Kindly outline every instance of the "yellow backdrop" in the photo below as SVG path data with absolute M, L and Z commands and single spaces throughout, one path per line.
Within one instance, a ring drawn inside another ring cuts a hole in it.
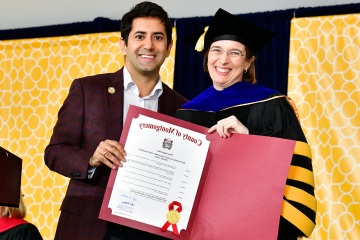
M 291 32 L 288 93 L 297 105 L 303 128 L 312 150 L 314 171 L 316 178 L 316 187 L 315 191 L 318 203 L 317 225 L 310 239 L 347 239 L 352 240 L 360 238 L 360 102 L 360 15 L 342 15 L 311 18 L 305 18 L 293 19 L 291 23 Z
M 50 171 L 44 163 L 43 156 L 44 150 L 47 145 L 52 134 L 53 128 L 57 120 L 57 113 L 67 95 L 68 91 L 73 79 L 90 75 L 108 72 L 116 72 L 124 63 L 124 58 L 120 51 L 118 42 L 120 33 L 112 33 L 90 34 L 73 36 L 5 41 L 0 41 L 0 145 L 23 159 L 22 189 L 28 209 L 27 220 L 35 224 L 39 229 L 44 239 L 53 239 L 56 229 L 60 206 L 68 185 L 68 179 L 60 175 Z M 166 59 L 160 71 L 162 80 L 171 87 L 173 86 L 176 32 L 173 28 L 173 37 L 174 45 L 171 51 L 170 57 Z

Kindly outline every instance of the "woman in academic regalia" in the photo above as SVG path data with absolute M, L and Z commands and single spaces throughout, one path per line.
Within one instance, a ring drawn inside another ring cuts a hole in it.
M 28 222 L 23 219 L 26 215 L 26 207 L 24 203 L 22 195 L 21 194 L 19 208 L 11 207 L 0 206 L 0 240 L 43 240 L 37 228 L 32 224 Z
M 210 128 L 209 132 L 217 131 L 220 137 L 228 138 L 233 133 L 251 134 L 295 140 L 297 142 L 285 188 L 278 235 L 278 239 L 296 239 L 300 236 L 309 236 L 315 227 L 316 201 L 314 195 L 314 178 L 312 170 L 311 155 L 310 149 L 293 108 L 289 102 L 287 97 L 277 92 L 255 84 L 255 54 L 262 50 L 265 46 L 276 34 L 235 16 L 223 10 L 219 9 L 212 20 L 210 26 L 183 39 L 186 42 L 194 46 L 196 50 L 204 52 L 204 70 L 208 72 L 213 82 L 213 86 L 208 89 L 191 101 L 185 104 L 175 113 L 174 117 Z

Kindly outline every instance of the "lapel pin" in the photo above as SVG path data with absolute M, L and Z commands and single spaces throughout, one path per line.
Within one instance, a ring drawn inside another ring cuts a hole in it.
M 110 94 L 114 94 L 115 92 L 115 88 L 111 87 L 110 88 L 109 86 L 108 91 Z

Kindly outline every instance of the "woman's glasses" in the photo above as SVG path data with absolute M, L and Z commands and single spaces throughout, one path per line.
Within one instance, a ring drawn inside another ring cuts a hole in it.
M 216 48 L 211 48 L 209 51 L 209 55 L 217 57 L 221 57 L 224 52 L 226 53 L 229 59 L 231 59 L 236 60 L 242 58 L 240 57 L 244 57 L 244 54 L 241 52 L 236 50 L 230 51 L 225 51 L 219 48 L 215 47 Z

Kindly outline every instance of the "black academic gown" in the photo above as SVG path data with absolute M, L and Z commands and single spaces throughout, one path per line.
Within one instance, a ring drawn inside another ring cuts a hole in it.
M 294 140 L 303 146 L 307 146 L 308 150 L 310 151 L 305 137 L 293 109 L 284 96 L 273 91 L 262 91 L 265 89 L 254 89 L 246 83 L 239 83 L 233 90 L 228 92 L 231 96 L 230 101 L 228 96 L 219 96 L 212 87 L 206 94 L 203 94 L 196 98 L 188 104 L 183 105 L 183 109 L 178 110 L 174 115 L 174 117 L 209 128 L 214 125 L 220 120 L 233 115 L 247 127 L 250 134 L 275 137 Z M 286 187 L 291 193 L 284 196 L 286 207 L 284 207 L 284 201 L 280 221 L 278 239 L 292 239 L 296 240 L 298 236 L 310 235 L 315 225 L 316 205 L 316 201 L 314 195 L 314 188 L 311 183 L 311 179 L 299 179 L 294 180 L 294 177 L 287 178 Z M 313 179 L 312 164 L 308 154 L 303 154 L 299 151 L 293 156 L 291 165 L 308 173 L 308 177 Z M 241 92 L 242 85 L 245 85 L 245 92 Z M 247 99 L 243 99 L 242 96 L 251 96 Z M 254 98 L 254 94 L 260 94 L 260 96 Z M 299 192 L 303 194 L 294 194 L 294 191 Z M 202 111 L 195 110 L 198 106 Z M 238 91 L 237 95 L 233 94 Z
M 0 232 L 0 240 L 42 240 L 42 238 L 38 230 L 33 224 L 29 223 L 25 223 L 16 226 L 3 232 Z

